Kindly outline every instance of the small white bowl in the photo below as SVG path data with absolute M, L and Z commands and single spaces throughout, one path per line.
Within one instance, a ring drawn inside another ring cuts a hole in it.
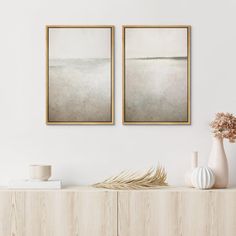
M 49 165 L 30 165 L 29 168 L 30 175 L 30 179 L 34 180 L 43 181 L 47 181 L 51 176 L 51 166 Z

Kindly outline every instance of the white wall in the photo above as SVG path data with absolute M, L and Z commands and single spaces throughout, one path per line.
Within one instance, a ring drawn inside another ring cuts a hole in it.
M 103 179 L 124 169 L 141 169 L 161 163 L 166 167 L 170 184 L 183 185 L 183 174 L 189 166 L 191 152 L 197 149 L 200 153 L 201 163 L 206 163 L 211 146 L 211 136 L 208 125 L 216 111 L 227 111 L 236 113 L 236 96 L 235 92 L 236 80 L 236 36 L 235 17 L 236 2 L 232 0 L 219 1 L 215 0 L 202 1 L 188 0 L 171 1 L 167 0 L 63 0 L 35 0 L 7 1 L 1 0 L 0 15 L 1 28 L 0 41 L 0 169 L 0 185 L 6 184 L 8 179 L 27 177 L 27 166 L 32 163 L 48 163 L 53 165 L 55 178 L 63 179 L 65 184 L 89 184 Z M 122 87 L 122 76 L 121 51 L 122 47 L 121 28 L 122 24 L 192 24 L 192 126 L 125 126 L 121 125 Z M 116 126 L 45 126 L 45 24 L 112 24 L 116 25 L 115 40 L 116 53 L 115 58 L 115 110 Z M 231 183 L 236 185 L 236 146 L 226 143 L 226 149 L 230 165 L 231 175 Z

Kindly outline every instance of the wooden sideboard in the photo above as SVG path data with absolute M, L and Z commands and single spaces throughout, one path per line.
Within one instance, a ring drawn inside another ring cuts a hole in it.
M 0 189 L 0 236 L 236 236 L 236 189 L 214 190 L 199 190 L 184 188 L 172 188 L 168 187 L 163 189 L 148 190 L 120 191 L 97 189 L 89 187 L 73 187 L 60 190 L 16 190 Z

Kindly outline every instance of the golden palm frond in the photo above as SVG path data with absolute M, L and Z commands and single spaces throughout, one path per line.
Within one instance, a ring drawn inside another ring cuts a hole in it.
M 97 188 L 118 189 L 138 189 L 155 188 L 161 186 L 166 186 L 168 185 L 166 181 L 167 177 L 167 173 L 163 167 L 158 166 L 157 168 L 151 168 L 145 172 L 143 173 L 138 172 L 124 171 L 119 174 L 119 175 L 111 177 L 100 183 L 97 183 L 93 185 L 93 186 Z

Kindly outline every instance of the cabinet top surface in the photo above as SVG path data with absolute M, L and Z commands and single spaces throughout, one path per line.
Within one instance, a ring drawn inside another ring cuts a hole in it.
M 61 189 L 10 189 L 6 187 L 0 187 L 0 192 L 5 191 L 50 191 L 69 192 L 78 192 L 82 191 L 93 192 L 128 192 L 132 191 L 137 192 L 154 192 L 158 191 L 166 192 L 164 191 L 181 192 L 208 192 L 235 191 L 236 193 L 236 188 L 232 187 L 224 189 L 213 189 L 203 190 L 187 187 L 183 187 L 171 186 L 163 187 L 152 189 L 142 189 L 134 190 L 136 189 L 124 190 L 116 190 L 101 188 L 97 188 L 90 186 L 65 186 Z

